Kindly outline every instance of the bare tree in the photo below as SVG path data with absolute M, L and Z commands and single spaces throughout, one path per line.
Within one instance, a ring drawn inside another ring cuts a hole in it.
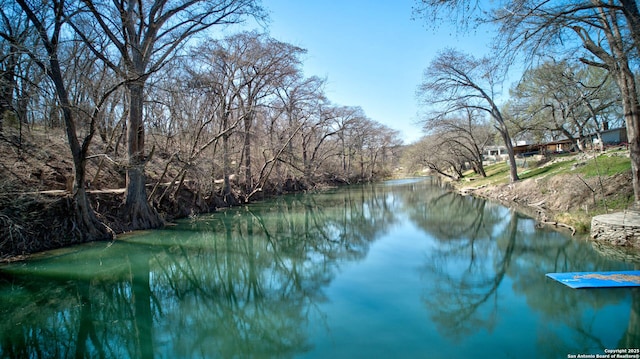
M 518 181 L 518 176 L 512 140 L 507 123 L 496 101 L 502 73 L 488 58 L 478 60 L 473 57 L 454 50 L 449 49 L 442 52 L 432 62 L 425 71 L 423 81 L 418 90 L 418 97 L 422 100 L 423 104 L 434 108 L 431 118 L 445 117 L 468 109 L 486 113 L 493 121 L 493 126 L 500 134 L 507 150 L 509 161 L 511 182 Z
M 349 182 L 353 174 L 353 161 L 355 154 L 354 144 L 352 142 L 354 127 L 366 116 L 361 107 L 355 106 L 341 106 L 335 108 L 333 118 L 334 118 L 335 126 L 338 131 L 338 144 L 341 155 L 341 163 L 343 180 Z
M 486 146 L 493 142 L 493 136 L 496 134 L 491 129 L 484 116 L 480 115 L 471 108 L 467 108 L 459 113 L 448 116 L 437 116 L 424 119 L 424 128 L 427 133 L 434 134 L 434 138 L 438 138 L 438 143 L 449 142 L 446 146 L 455 149 L 455 157 L 462 157 L 465 161 L 469 163 L 476 173 L 484 177 L 486 176 L 483 164 L 483 151 Z
M 323 145 L 328 138 L 337 133 L 331 126 L 331 116 L 328 110 L 329 105 L 324 93 L 323 88 L 325 81 L 317 77 L 305 78 L 299 76 L 290 83 L 277 89 L 277 98 L 274 102 L 274 107 L 280 110 L 279 117 L 283 117 L 286 124 L 282 126 L 285 132 L 274 137 L 275 131 L 270 131 L 275 144 L 281 141 L 298 128 L 298 140 L 289 141 L 288 147 L 283 154 L 281 161 L 301 173 L 308 184 L 313 184 L 317 169 L 325 162 Z
M 433 134 L 424 137 L 417 142 L 409 146 L 405 151 L 403 156 L 405 164 L 410 171 L 421 171 L 427 169 L 440 175 L 456 181 L 463 177 L 464 164 L 464 160 L 453 143 L 447 141 L 445 136 Z
M 26 26 L 19 24 L 27 22 L 21 16 L 15 16 L 14 9 L 3 1 L 1 4 L 3 9 L 0 9 L 2 34 L 0 45 L 0 135 L 3 130 L 3 123 L 5 119 L 10 113 L 14 112 L 14 93 L 17 87 L 17 69 L 19 62 L 20 52 L 16 44 L 20 44 L 24 42 L 23 38 L 26 33 Z
M 526 71 L 522 79 L 511 91 L 512 99 L 512 109 L 525 115 L 525 120 L 517 124 L 528 132 L 540 132 L 539 137 L 551 140 L 563 136 L 574 141 L 583 150 L 586 136 L 608 126 L 609 119 L 606 112 L 617 106 L 619 99 L 618 92 L 608 73 L 601 69 L 571 64 L 566 61 L 547 61 L 539 66 Z
M 189 73 L 188 77 L 190 84 L 207 103 L 211 110 L 215 112 L 217 131 L 222 134 L 221 140 L 222 174 L 223 183 L 222 188 L 222 200 L 228 205 L 236 204 L 237 198 L 232 194 L 231 177 L 237 175 L 232 168 L 234 145 L 233 138 L 242 119 L 238 109 L 241 85 L 237 83 L 240 77 L 238 57 L 243 57 L 243 52 L 232 54 L 223 44 L 224 40 L 218 41 L 206 41 L 195 48 L 192 57 L 194 61 L 187 69 Z M 216 176 L 215 170 L 212 175 Z
M 88 23 L 95 22 L 106 36 L 106 40 L 99 43 L 87 37 L 79 26 L 75 26 L 78 34 L 82 36 L 98 57 L 117 74 L 126 81 L 129 94 L 127 141 L 129 161 L 127 172 L 127 187 L 125 203 L 125 214 L 132 228 L 154 228 L 162 225 L 162 219 L 147 200 L 145 185 L 144 167 L 148 159 L 145 149 L 145 126 L 143 112 L 144 90 L 147 80 L 164 66 L 167 62 L 184 44 L 187 40 L 215 25 L 238 23 L 246 16 L 262 16 L 262 10 L 254 0 L 183 0 L 179 1 L 159 0 L 142 2 L 131 0 L 116 2 L 96 0 L 83 0 L 85 14 L 84 21 Z
M 287 78 L 296 78 L 300 72 L 299 67 L 301 63 L 299 56 L 307 51 L 297 47 L 272 39 L 262 39 L 258 37 L 250 41 L 253 46 L 250 59 L 255 63 L 251 66 L 243 66 L 242 70 L 245 86 L 240 107 L 244 115 L 244 148 L 243 152 L 245 175 L 245 192 L 249 194 L 255 191 L 263 181 L 260 177 L 255 184 L 252 172 L 251 147 L 253 136 L 252 131 L 254 110 L 260 105 L 259 101 L 269 96 L 274 95 L 277 88 L 288 82 Z
M 391 151 L 399 145 L 399 133 L 365 116 L 364 112 L 358 107 L 342 107 L 336 109 L 335 122 L 341 146 L 344 176 L 349 181 L 365 182 L 389 172 L 388 164 L 393 162 L 394 153 Z
M 640 54 L 640 14 L 637 1 L 631 0 L 591 0 L 560 2 L 527 0 L 521 1 L 505 1 L 498 4 L 492 3 L 492 9 L 481 9 L 481 2 L 474 0 L 419 0 L 417 8 L 418 12 L 434 15 L 443 11 L 455 12 L 464 23 L 474 18 L 472 14 L 481 12 L 489 16 L 476 18 L 481 22 L 494 22 L 500 26 L 498 44 L 509 53 L 521 52 L 531 58 L 557 47 L 564 48 L 576 42 L 581 45 L 583 51 L 575 51 L 580 60 L 589 65 L 606 69 L 612 74 L 620 91 L 629 144 L 635 200 L 634 207 L 640 207 L 640 104 L 634 71 L 637 67 L 637 59 Z
M 155 194 L 168 175 L 170 165 L 177 168 L 168 185 L 157 199 L 158 203 L 168 198 L 175 202 L 178 193 L 185 183 L 188 175 L 192 175 L 192 179 L 196 179 L 195 183 L 200 185 L 213 184 L 215 174 L 215 151 L 209 150 L 217 146 L 221 138 L 226 137 L 239 125 L 240 119 L 236 117 L 233 123 L 221 123 L 224 115 L 220 110 L 226 105 L 224 96 L 220 96 L 218 79 L 220 74 L 215 72 L 208 64 L 208 60 L 202 63 L 198 62 L 200 54 L 203 58 L 210 59 L 211 53 L 204 51 L 204 47 L 199 47 L 194 57 L 196 61 L 187 60 L 176 65 L 171 73 L 162 80 L 160 86 L 155 86 L 154 97 L 154 123 L 152 127 L 158 132 L 165 155 L 168 159 L 163 173 L 153 189 L 151 195 Z
M 242 118 L 243 143 L 242 164 L 243 168 L 245 196 L 260 190 L 260 185 L 265 182 L 263 178 L 256 179 L 253 172 L 253 154 L 252 147 L 257 137 L 254 127 L 259 113 L 264 114 L 258 110 L 270 102 L 266 100 L 275 96 L 278 88 L 290 83 L 290 79 L 299 76 L 301 63 L 300 56 L 306 50 L 274 39 L 262 34 L 254 32 L 245 32 L 230 36 L 214 44 L 212 51 L 216 62 L 220 62 L 215 66 L 225 78 L 221 83 L 221 93 L 228 98 L 228 106 L 235 107 L 235 113 Z M 266 174 L 265 169 L 260 169 L 260 173 Z M 232 114 L 228 110 L 225 116 Z
M 365 178 L 369 181 L 373 181 L 377 178 L 387 178 L 391 175 L 392 167 L 396 162 L 397 154 L 396 149 L 398 149 L 402 142 L 398 131 L 388 127 L 372 119 L 369 125 L 369 132 L 365 143 L 366 153 L 369 159 L 369 164 Z
M 64 78 L 59 56 L 65 18 L 66 10 L 64 1 L 54 1 L 39 8 L 35 8 L 24 0 L 17 0 L 25 15 L 37 31 L 46 55 L 43 59 L 33 50 L 24 49 L 36 64 L 44 70 L 55 87 L 55 92 L 62 111 L 67 137 L 73 160 L 75 180 L 73 191 L 73 199 L 75 211 L 76 225 L 78 229 L 77 235 L 82 241 L 91 240 L 107 239 L 113 237 L 113 232 L 97 219 L 90 204 L 85 187 L 85 167 L 88 149 L 94 134 L 96 114 L 102 104 L 98 102 L 82 144 L 78 138 L 78 128 L 75 114 L 77 112 L 69 97 L 69 90 Z M 109 91 L 102 96 L 103 100 L 108 97 Z
M 0 135 L 2 132 L 5 121 L 17 122 L 20 132 L 20 143 L 22 134 L 22 127 L 27 121 L 28 104 L 39 78 L 43 76 L 41 71 L 28 56 L 23 49 L 32 49 L 37 46 L 39 36 L 34 30 L 29 21 L 25 16 L 20 15 L 21 7 L 13 1 L 0 1 L 0 8 Z

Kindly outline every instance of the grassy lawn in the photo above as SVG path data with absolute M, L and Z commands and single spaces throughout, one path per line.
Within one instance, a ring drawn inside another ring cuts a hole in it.
M 608 156 L 604 155 L 589 160 L 586 165 L 579 168 L 577 172 L 582 174 L 586 177 L 609 176 L 628 171 L 631 169 L 631 163 L 629 157 L 617 156 Z
M 586 156 L 582 154 L 563 155 L 535 161 L 532 157 L 525 160 L 518 160 L 518 164 L 523 166 L 518 168 L 518 174 L 521 180 L 530 179 L 541 180 L 545 182 L 557 175 L 567 174 L 580 177 L 583 181 L 599 177 L 605 179 L 610 176 L 630 171 L 631 163 L 627 152 L 617 151 L 612 151 L 596 156 Z M 600 199 L 595 203 L 590 200 L 584 209 L 574 209 L 567 212 L 557 214 L 556 220 L 573 226 L 580 232 L 588 232 L 592 216 L 628 208 L 633 203 L 633 198 L 624 193 L 614 193 Z M 509 167 L 505 161 L 485 166 L 486 177 L 482 177 L 471 171 L 466 172 L 461 182 L 456 185 L 461 187 L 470 186 L 477 187 L 499 185 L 509 183 Z
M 551 161 L 538 161 L 530 160 L 526 161 L 526 167 L 518 167 L 518 174 L 521 180 L 532 178 L 539 178 L 552 175 L 567 174 L 576 174 L 586 178 L 601 176 L 609 176 L 628 171 L 631 169 L 630 159 L 626 156 L 620 155 L 619 151 L 604 154 L 586 159 L 578 159 L 578 155 L 563 156 L 551 158 Z M 488 176 L 484 178 L 471 171 L 464 172 L 464 178 L 474 182 L 474 186 L 509 183 L 509 167 L 505 161 L 485 166 L 485 171 Z

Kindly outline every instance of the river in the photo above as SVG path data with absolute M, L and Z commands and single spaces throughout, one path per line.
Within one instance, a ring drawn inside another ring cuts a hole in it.
M 449 193 L 428 178 L 399 180 L 363 186 L 352 186 L 319 193 L 288 196 L 184 220 L 165 229 L 128 234 L 111 243 L 93 243 L 44 253 L 28 261 L 0 266 L 0 357 L 7 358 L 395 358 L 567 358 L 572 355 L 603 354 L 615 349 L 640 348 L 640 289 L 572 289 L 545 277 L 547 272 L 627 270 L 635 265 L 607 257 L 586 240 L 555 231 L 535 228 L 535 221 L 505 207 L 483 200 Z

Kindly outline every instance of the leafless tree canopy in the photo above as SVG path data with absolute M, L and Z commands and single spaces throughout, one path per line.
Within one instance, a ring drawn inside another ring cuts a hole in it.
M 515 59 L 528 59 L 530 62 L 539 58 L 572 57 L 590 66 L 605 69 L 615 81 L 618 88 L 626 126 L 632 163 L 633 181 L 636 205 L 640 204 L 640 106 L 635 76 L 638 70 L 638 58 L 640 54 L 640 14 L 637 1 L 631 0 L 596 0 L 550 1 L 541 2 L 532 0 L 485 2 L 474 0 L 447 1 L 443 0 L 422 0 L 416 2 L 415 11 L 416 16 L 429 22 L 438 21 L 443 17 L 453 15 L 457 22 L 464 26 L 470 24 L 494 24 L 498 30 L 494 42 L 496 49 L 500 49 L 499 57 L 504 66 L 512 65 Z
M 72 0 L 35 1 L 27 0 L 0 0 L 0 135 L 31 136 L 32 131 L 65 131 L 73 163 L 73 191 L 77 214 L 74 219 L 83 240 L 111 237 L 112 232 L 97 219 L 87 197 L 87 186 L 108 183 L 111 188 L 126 184 L 126 196 L 117 221 L 123 230 L 158 227 L 164 222 L 158 208 L 165 212 L 180 211 L 182 190 L 188 187 L 193 195 L 191 207 L 200 210 L 249 200 L 267 193 L 274 194 L 306 189 L 327 183 L 350 183 L 377 179 L 389 175 L 397 162 L 400 141 L 396 132 L 371 119 L 357 106 L 344 106 L 331 103 L 324 94 L 325 79 L 304 76 L 301 62 L 306 50 L 270 37 L 267 33 L 248 31 L 221 36 L 217 29 L 252 18 L 264 24 L 267 14 L 256 0 L 164 0 L 142 1 Z M 125 173 L 127 179 L 105 178 L 109 173 Z M 97 167 L 88 172 L 87 163 Z
M 581 144 L 585 136 L 596 132 L 619 127 L 623 124 L 618 91 L 613 80 L 607 71 L 575 62 L 550 60 L 524 73 L 523 79 L 511 90 L 510 110 L 514 116 L 521 115 L 521 120 L 515 123 L 519 132 L 533 136 L 538 142 L 553 141 L 565 138 L 572 139 Z
M 417 94 L 420 101 L 433 110 L 427 115 L 426 124 L 460 112 L 479 112 L 492 119 L 494 128 L 501 136 L 509 156 L 511 181 L 517 181 L 518 177 L 512 141 L 506 121 L 496 101 L 501 84 L 503 78 L 494 61 L 487 58 L 479 59 L 452 49 L 448 49 L 443 51 L 434 59 L 426 70 Z

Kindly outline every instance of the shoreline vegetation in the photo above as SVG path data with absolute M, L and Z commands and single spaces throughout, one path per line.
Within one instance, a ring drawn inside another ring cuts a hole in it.
M 450 183 L 454 190 L 463 195 L 471 195 L 496 201 L 508 207 L 513 208 L 535 218 L 540 226 L 549 226 L 568 231 L 572 234 L 589 234 L 592 216 L 625 210 L 632 207 L 634 198 L 631 175 L 631 165 L 628 148 L 620 146 L 602 152 L 596 151 L 538 156 L 534 156 L 518 160 L 520 181 L 509 183 L 509 166 L 504 162 L 490 164 L 485 167 L 487 177 L 482 177 L 469 170 L 460 181 Z
M 19 134 L 11 128 L 5 128 L 0 141 L 0 263 L 23 260 L 33 254 L 87 242 L 77 240 L 83 237 L 76 222 L 73 195 L 74 186 L 73 167 L 61 130 L 49 129 L 32 129 L 25 133 Z M 323 173 L 316 175 L 310 180 L 302 176 L 298 177 L 276 175 L 262 183 L 260 190 L 248 195 L 242 181 L 232 175 L 230 194 L 225 192 L 224 182 L 208 172 L 210 164 L 196 164 L 185 172 L 183 164 L 158 148 L 145 166 L 146 188 L 150 202 L 166 225 L 177 219 L 213 212 L 219 209 L 245 204 L 283 194 L 306 191 L 314 191 L 349 183 L 358 183 L 368 180 L 356 176 L 343 178 L 336 174 Z M 97 141 L 86 163 L 87 175 L 86 192 L 96 217 L 116 236 L 141 229 L 127 222 L 125 204 L 126 170 L 126 158 L 124 152 L 118 155 Z M 383 169 L 377 172 L 369 171 L 370 181 L 389 177 L 389 172 Z
M 451 188 L 463 195 L 471 195 L 492 200 L 536 218 L 539 224 L 557 227 L 579 234 L 588 233 L 591 219 L 595 215 L 627 209 L 633 204 L 629 153 L 626 148 L 620 147 L 601 152 L 589 152 L 574 154 L 558 154 L 548 157 L 529 157 L 519 162 L 520 181 L 509 184 L 509 167 L 504 161 L 485 166 L 487 177 L 482 177 L 469 170 L 458 182 L 448 181 Z M 0 151 L 0 167 L 3 177 L 0 187 L 0 262 L 23 260 L 35 253 L 76 244 L 68 239 L 78 228 L 74 222 L 71 179 L 72 167 L 70 160 L 66 158 L 64 143 L 51 131 L 23 139 L 19 148 L 11 145 L 11 137 L 4 135 Z M 234 182 L 234 203 L 225 203 L 219 182 L 214 180 L 206 186 L 201 177 L 183 178 L 179 185 L 170 179 L 174 174 L 167 170 L 167 156 L 159 152 L 146 168 L 147 188 L 151 201 L 166 223 L 178 219 L 249 202 L 242 198 L 241 183 Z M 86 168 L 92 183 L 88 184 L 87 192 L 97 218 L 116 234 L 131 232 L 131 227 L 123 220 L 122 209 L 124 202 L 125 173 L 117 159 L 91 156 Z M 346 184 L 351 181 L 334 177 L 325 177 L 311 184 L 299 178 L 265 184 L 257 200 L 288 193 L 315 190 Z M 373 181 L 390 177 L 390 173 L 380 173 Z M 402 172 L 395 172 L 396 177 L 402 176 Z

